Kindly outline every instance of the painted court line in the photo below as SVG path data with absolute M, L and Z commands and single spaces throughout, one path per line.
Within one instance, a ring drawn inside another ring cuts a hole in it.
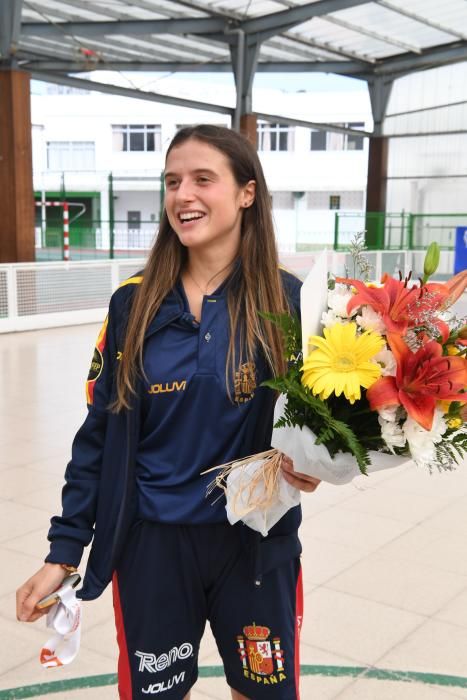
M 449 687 L 467 688 L 467 677 L 419 672 L 389 670 L 367 667 L 354 667 L 323 665 L 302 665 L 300 671 L 303 676 L 310 675 L 328 677 L 349 677 L 390 681 L 409 682 Z M 117 684 L 117 674 L 102 674 L 91 676 L 37 684 L 8 689 L 0 690 L 0 700 L 16 700 L 53 694 L 61 692 L 109 686 Z M 224 669 L 220 666 L 199 667 L 199 677 L 224 677 Z

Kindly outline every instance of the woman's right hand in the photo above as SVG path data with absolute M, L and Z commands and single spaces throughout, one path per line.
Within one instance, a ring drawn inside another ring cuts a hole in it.
M 48 608 L 40 610 L 35 607 L 37 602 L 41 599 L 59 588 L 63 580 L 66 576 L 66 573 L 60 564 L 46 563 L 16 591 L 16 613 L 18 621 L 33 622 L 48 612 Z

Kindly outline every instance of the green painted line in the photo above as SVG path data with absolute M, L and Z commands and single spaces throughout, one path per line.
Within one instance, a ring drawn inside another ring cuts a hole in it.
M 52 694 L 67 691 L 113 685 L 117 683 L 117 674 L 101 674 L 97 675 L 77 678 L 36 684 L 3 690 L 0 691 L 0 700 L 16 700 Z
M 330 677 L 354 677 L 401 682 L 412 682 L 449 687 L 454 687 L 467 688 L 467 677 L 423 672 L 418 672 L 380 669 L 369 667 L 351 667 L 331 666 L 309 665 L 301 665 L 301 675 L 318 675 Z
M 447 687 L 467 688 L 467 677 L 420 672 L 389 670 L 367 667 L 354 667 L 323 665 L 301 665 L 301 676 L 345 677 L 425 684 Z M 36 684 L 3 690 L 0 690 L 0 700 L 19 700 L 27 698 L 42 696 L 68 691 L 108 686 L 117 684 L 117 674 L 102 674 L 91 676 Z M 199 678 L 224 677 L 224 670 L 222 666 L 207 666 L 199 668 Z
M 198 672 L 199 677 L 203 678 L 218 677 L 224 677 L 225 675 L 224 668 L 221 666 L 205 666 L 203 667 L 199 667 Z M 1 700 L 1 696 L 0 699 Z

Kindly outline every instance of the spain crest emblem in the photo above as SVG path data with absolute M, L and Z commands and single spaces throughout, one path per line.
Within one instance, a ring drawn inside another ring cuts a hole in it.
M 239 369 L 235 373 L 234 381 L 235 401 L 237 403 L 245 403 L 253 398 L 256 387 L 256 370 L 255 363 L 251 362 L 247 362 L 240 365 Z
M 284 657 L 279 637 L 274 637 L 270 640 L 271 630 L 267 627 L 254 623 L 243 628 L 243 635 L 237 636 L 238 649 L 243 668 L 244 675 L 252 680 L 269 685 L 285 680 Z

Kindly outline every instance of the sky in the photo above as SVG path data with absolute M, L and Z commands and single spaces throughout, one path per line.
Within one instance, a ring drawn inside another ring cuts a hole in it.
M 259 73 L 255 75 L 254 87 L 259 88 L 274 88 L 288 92 L 295 92 L 301 90 L 322 92 L 327 91 L 341 92 L 346 91 L 360 91 L 367 87 L 363 81 L 334 74 L 316 73 Z M 158 82 L 162 82 L 165 77 L 173 77 L 177 75 L 183 80 L 191 80 L 195 82 L 203 82 L 227 85 L 233 85 L 233 75 L 229 73 L 193 73 L 181 72 L 177 73 L 163 74 L 159 76 L 154 75 L 154 79 Z M 147 77 L 150 81 L 150 73 Z
M 366 90 L 366 85 L 364 81 L 332 74 L 316 73 L 255 73 L 254 89 L 276 89 L 286 92 L 306 91 L 311 92 L 352 92 Z M 146 88 L 157 92 L 157 86 L 161 86 L 168 77 L 172 80 L 177 77 L 182 81 L 211 85 L 216 84 L 227 86 L 233 86 L 233 75 L 229 73 L 203 73 L 181 72 L 179 73 L 128 73 L 129 77 L 136 76 L 140 81 L 143 74 L 145 78 L 143 83 Z M 32 93 L 39 94 L 45 92 L 45 85 L 36 81 L 32 81 Z M 98 80 L 105 80 L 101 74 Z

